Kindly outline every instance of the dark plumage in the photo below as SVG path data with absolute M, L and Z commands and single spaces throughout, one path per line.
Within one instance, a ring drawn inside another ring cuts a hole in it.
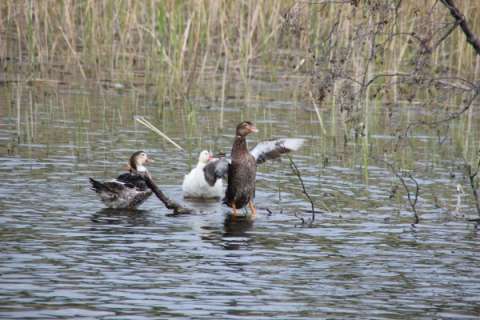
M 210 162 L 204 167 L 204 175 L 207 182 L 210 186 L 214 186 L 217 180 L 220 179 L 225 178 L 227 175 L 230 164 L 230 160 L 226 158 L 223 154 L 220 159 L 217 159 Z
M 255 191 L 256 169 L 256 160 L 253 155 L 251 155 L 247 147 L 246 136 L 247 135 L 252 132 L 257 132 L 257 129 L 249 122 L 243 122 L 237 126 L 236 135 L 232 148 L 231 155 L 232 159 L 228 171 L 228 180 L 226 192 L 223 202 L 234 209 L 238 208 L 242 208 L 246 205 L 253 199 Z
M 236 214 L 236 210 L 244 207 L 248 204 L 253 215 L 255 215 L 255 208 L 253 204 L 253 200 L 255 193 L 256 170 L 257 164 L 261 164 L 267 160 L 277 158 L 283 154 L 291 151 L 298 150 L 303 143 L 303 139 L 282 139 L 271 141 L 265 141 L 258 144 L 253 150 L 249 151 L 247 145 L 246 136 L 253 132 L 259 132 L 251 122 L 246 121 L 241 123 L 237 126 L 236 133 L 231 153 L 231 160 L 224 158 L 209 163 L 205 166 L 204 171 L 205 179 L 210 185 L 214 185 L 217 179 L 220 179 L 228 175 L 228 182 L 225 197 L 222 201 L 233 209 L 234 214 Z
M 110 181 L 100 182 L 92 178 L 89 179 L 91 184 L 91 189 L 97 193 L 102 201 L 104 203 L 110 208 L 122 208 L 133 209 L 137 207 L 147 200 L 152 194 L 145 180 L 145 178 L 150 178 L 150 176 L 144 165 L 145 164 L 151 161 L 143 151 L 136 152 L 130 157 L 129 166 L 130 172 L 119 175 L 117 178 Z
M 125 184 L 125 186 L 132 188 L 136 188 L 138 190 L 143 191 L 148 189 L 145 179 L 146 173 L 142 173 L 133 171 L 126 173 L 122 174 L 116 178 L 116 181 L 121 182 Z

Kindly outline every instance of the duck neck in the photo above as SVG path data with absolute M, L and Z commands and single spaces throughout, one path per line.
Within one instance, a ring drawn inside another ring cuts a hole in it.
M 148 176 L 150 177 L 150 174 L 145 166 L 141 165 L 136 165 L 136 167 L 134 168 L 130 168 L 130 173 L 135 175 Z
M 246 153 L 248 153 L 248 149 L 247 145 L 246 138 L 245 136 L 241 136 L 237 135 L 234 140 L 231 153 L 232 158 L 234 158 L 242 155 Z
M 141 165 L 136 165 L 136 169 L 135 170 L 139 173 L 143 173 L 147 172 L 147 170 L 145 166 Z

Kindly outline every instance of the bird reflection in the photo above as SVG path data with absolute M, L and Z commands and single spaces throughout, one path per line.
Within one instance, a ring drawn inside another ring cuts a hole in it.
M 208 223 L 201 226 L 201 236 L 202 240 L 222 247 L 227 250 L 234 250 L 243 249 L 251 243 L 252 239 L 249 230 L 252 229 L 254 220 L 248 215 L 246 216 L 242 215 L 232 216 L 231 214 L 227 214 L 224 219 L 223 225 Z
M 248 231 L 253 227 L 253 220 L 250 215 L 236 215 L 228 214 L 225 218 L 223 226 L 222 245 L 225 250 L 236 250 L 243 249 L 249 245 L 252 239 Z
M 252 219 L 251 215 L 235 215 L 229 214 L 225 217 L 224 224 L 224 230 L 223 237 L 248 237 L 247 231 L 252 228 L 254 219 Z
M 150 224 L 150 220 L 149 222 L 148 217 L 149 210 L 113 209 L 105 208 L 98 211 L 91 216 L 91 221 L 98 224 L 109 225 L 121 225 L 121 224 L 133 226 L 144 226 Z

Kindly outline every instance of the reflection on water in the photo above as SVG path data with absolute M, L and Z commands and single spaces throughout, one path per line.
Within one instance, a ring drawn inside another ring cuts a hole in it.
M 249 235 L 248 231 L 252 228 L 253 224 L 253 220 L 249 217 L 241 216 L 235 218 L 230 215 L 224 220 L 224 231 L 223 235 L 224 247 L 227 250 L 237 250 L 246 247 L 252 240 Z
M 14 108 L 0 110 L 0 239 L 2 243 L 0 265 L 0 319 L 112 319 L 191 318 L 205 319 L 330 318 L 372 318 L 383 319 L 420 318 L 477 319 L 480 312 L 480 255 L 478 231 L 464 219 L 472 216 L 472 204 L 468 195 L 457 196 L 456 184 L 466 185 L 452 149 L 433 151 L 435 140 L 424 133 L 403 156 L 405 162 L 414 161 L 422 193 L 418 205 L 422 221 L 413 232 L 409 224 L 413 220 L 401 191 L 392 196 L 396 181 L 381 163 L 370 163 L 366 182 L 360 147 L 352 142 L 346 145 L 335 142 L 335 137 L 321 137 L 312 112 L 296 107 L 296 102 L 282 101 L 282 108 L 275 108 L 275 98 L 259 107 L 239 109 L 235 102 L 225 104 L 225 131 L 215 128 L 218 115 L 216 108 L 204 108 L 205 102 L 199 100 L 196 113 L 187 115 L 196 125 L 178 124 L 178 111 L 165 108 L 164 120 L 157 119 L 157 110 L 130 104 L 128 96 L 95 96 L 66 90 L 55 92 L 63 101 L 36 99 L 45 95 L 34 94 L 35 116 L 21 113 L 19 129 Z M 294 156 L 312 198 L 326 202 L 331 212 L 318 213 L 314 227 L 300 227 L 294 212 L 304 212 L 307 220 L 309 207 L 296 178 L 284 160 L 259 167 L 256 202 L 259 209 L 255 221 L 241 215 L 233 218 L 219 202 L 185 202 L 199 211 L 195 214 L 170 217 L 161 203 L 152 197 L 139 210 L 114 211 L 105 209 L 88 186 L 88 176 L 107 179 L 118 175 L 131 152 L 143 148 L 157 160 L 150 170 L 159 186 L 176 201 L 182 201 L 180 182 L 201 149 L 229 152 L 232 136 L 231 129 L 240 118 L 255 119 L 261 132 L 251 140 L 283 135 L 308 138 L 307 146 Z M 145 113 L 176 141 L 192 150 L 191 156 L 174 151 L 156 136 L 133 123 L 132 114 Z M 388 126 L 379 125 L 371 139 L 372 152 L 382 153 L 390 145 Z M 7 106 L 12 89 L 5 85 L 0 92 L 0 101 Z M 20 143 L 15 143 L 18 128 L 20 132 Z M 107 103 L 109 108 L 96 108 Z
M 137 210 L 117 209 L 103 208 L 97 212 L 92 215 L 91 220 L 93 222 L 101 225 L 120 224 L 124 224 L 132 226 L 145 226 L 149 224 L 148 211 L 144 210 L 136 209 Z
M 239 215 L 234 218 L 231 214 L 227 214 L 224 219 L 223 228 L 212 228 L 208 226 L 203 226 L 202 229 L 205 232 L 202 236 L 202 240 L 207 241 L 211 241 L 215 243 L 220 243 L 223 248 L 227 250 L 232 250 L 245 249 L 252 240 L 249 234 L 249 230 L 252 230 L 254 220 L 249 216 L 245 216 Z
M 224 232 L 223 237 L 243 237 L 246 235 L 248 230 L 252 227 L 254 220 L 250 215 L 240 215 L 234 216 L 230 214 L 226 216 L 224 223 Z

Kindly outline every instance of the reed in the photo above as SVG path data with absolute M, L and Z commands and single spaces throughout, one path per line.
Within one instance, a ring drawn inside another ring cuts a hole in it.
M 457 27 L 440 44 L 435 44 L 451 26 L 442 22 L 452 22 L 447 10 L 434 0 L 427 0 L 421 5 L 411 1 L 404 1 L 396 8 L 397 1 L 371 1 L 354 6 L 347 2 L 324 2 L 255 0 L 231 1 L 122 0 L 49 1 L 6 0 L 0 3 L 0 46 L 0 60 L 8 74 L 16 73 L 20 82 L 58 80 L 126 88 L 153 93 L 159 119 L 165 127 L 165 107 L 169 105 L 180 118 L 189 136 L 194 136 L 198 113 L 189 101 L 190 97 L 207 96 L 210 100 L 220 100 L 219 125 L 212 130 L 219 133 L 225 125 L 225 109 L 230 91 L 244 95 L 246 105 L 261 99 L 251 83 L 261 77 L 257 72 L 257 65 L 267 68 L 272 82 L 294 75 L 301 79 L 291 98 L 312 106 L 312 120 L 319 123 L 318 135 L 336 137 L 340 129 L 348 144 L 353 132 L 362 132 L 363 138 L 355 148 L 359 164 L 367 171 L 372 143 L 369 132 L 376 131 L 374 114 L 384 107 L 380 101 L 407 109 L 414 102 L 421 102 L 426 110 L 440 110 L 448 113 L 462 108 L 462 101 L 466 95 L 457 90 L 428 83 L 428 79 L 446 76 L 478 81 L 479 62 Z M 466 159 L 473 154 L 474 130 L 471 108 L 463 118 L 456 134 Z M 16 95 L 18 141 L 26 135 L 34 140 L 36 126 L 26 126 L 19 123 L 36 123 L 21 101 L 22 87 L 18 85 Z M 480 34 L 480 2 L 458 2 L 476 34 Z M 247 108 L 241 111 L 242 116 L 256 118 L 259 110 Z M 394 128 L 385 128 L 385 134 L 392 134 L 409 123 L 409 118 Z M 112 111 L 108 101 L 104 101 L 105 120 Z M 271 117 L 273 110 L 267 110 L 263 117 Z M 426 45 L 432 51 L 420 54 Z M 400 112 L 409 116 L 409 110 Z M 368 180 L 368 170 L 363 176 Z
M 2 59 L 10 58 L 29 63 L 39 77 L 50 73 L 55 65 L 62 65 L 74 74 L 88 80 L 108 79 L 135 82 L 140 76 L 158 84 L 158 89 L 169 95 L 172 99 L 187 96 L 195 86 L 201 72 L 224 57 L 229 60 L 229 68 L 238 70 L 244 82 L 252 77 L 252 66 L 260 59 L 283 66 L 285 57 L 278 53 L 282 50 L 300 49 L 300 56 L 310 48 L 318 56 L 324 51 L 319 49 L 319 45 L 328 38 L 333 25 L 338 23 L 334 41 L 345 46 L 354 43 L 358 26 L 368 25 L 368 18 L 377 23 L 383 18 L 392 18 L 391 32 L 403 35 L 390 38 L 383 71 L 401 72 L 412 51 L 413 41 L 408 35 L 448 17 L 443 7 L 434 7 L 435 0 L 426 0 L 424 7 L 412 2 L 402 2 L 397 15 L 390 9 L 377 15 L 367 4 L 355 7 L 347 3 L 318 4 L 299 1 L 189 1 L 161 0 L 137 1 L 133 0 L 115 1 L 49 1 L 5 0 L 0 5 L 0 20 L 6 44 L 1 46 L 0 53 Z M 458 75 L 471 77 L 471 65 L 474 58 L 459 30 L 454 30 L 444 44 L 434 49 L 433 61 L 439 64 L 448 56 Z M 461 9 L 468 14 L 469 21 L 475 22 L 473 30 L 480 34 L 480 27 L 478 21 L 480 4 L 472 2 L 459 2 Z M 368 49 L 364 46 L 358 46 L 351 61 L 355 70 Z M 393 88 L 394 101 L 399 100 L 398 83 Z M 168 74 L 168 81 L 160 80 L 159 74 Z

